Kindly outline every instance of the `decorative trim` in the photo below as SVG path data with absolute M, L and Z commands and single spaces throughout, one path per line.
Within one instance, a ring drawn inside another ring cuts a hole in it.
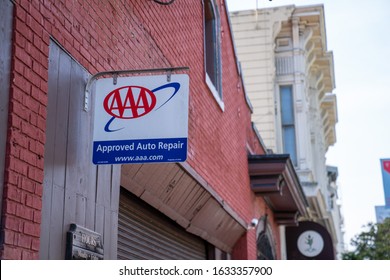
M 283 154 L 274 154 L 270 155 L 256 155 L 248 157 L 249 165 L 249 171 L 251 188 L 257 196 L 262 196 L 275 213 L 275 219 L 279 225 L 297 225 L 298 217 L 299 215 L 306 216 L 308 203 L 295 170 L 290 159 L 289 155 Z

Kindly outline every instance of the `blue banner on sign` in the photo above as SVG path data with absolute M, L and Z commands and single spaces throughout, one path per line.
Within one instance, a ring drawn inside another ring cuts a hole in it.
M 187 154 L 187 138 L 172 138 L 168 139 L 159 139 L 137 140 L 126 140 L 104 141 L 93 141 L 93 164 L 113 164 L 136 163 L 168 162 L 182 162 L 186 160 Z

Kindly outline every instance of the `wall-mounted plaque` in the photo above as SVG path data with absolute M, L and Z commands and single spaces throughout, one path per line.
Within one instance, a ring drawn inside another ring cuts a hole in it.
M 91 230 L 87 229 L 75 224 L 71 224 L 67 235 L 66 259 L 71 260 L 102 260 L 104 257 L 104 252 L 102 238 L 100 234 Z

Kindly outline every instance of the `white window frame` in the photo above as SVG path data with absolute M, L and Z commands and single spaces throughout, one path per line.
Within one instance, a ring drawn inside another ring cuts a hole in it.
M 204 17 L 204 59 L 205 77 L 205 81 L 208 87 L 214 98 L 220 107 L 223 112 L 224 110 L 224 106 L 222 90 L 222 76 L 221 49 L 220 26 L 220 19 L 218 10 L 214 0 L 204 0 L 203 3 L 204 13 L 203 11 Z M 215 56 L 214 69 L 216 73 L 216 80 L 217 78 L 216 85 L 212 80 L 207 71 L 207 53 L 206 30 L 206 21 L 205 12 L 208 6 L 206 6 L 210 1 L 212 8 L 212 12 L 215 19 L 215 24 L 214 28 L 215 36 L 215 40 L 214 44 L 215 50 Z

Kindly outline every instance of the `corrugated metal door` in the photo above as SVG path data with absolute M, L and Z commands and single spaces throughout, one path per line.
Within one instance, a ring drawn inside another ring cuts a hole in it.
M 120 196 L 118 232 L 118 259 L 145 259 L 149 260 L 160 259 L 173 259 L 177 260 L 182 259 L 206 259 L 206 242 L 202 239 L 187 232 L 181 227 L 147 204 L 129 192 L 122 188 Z

